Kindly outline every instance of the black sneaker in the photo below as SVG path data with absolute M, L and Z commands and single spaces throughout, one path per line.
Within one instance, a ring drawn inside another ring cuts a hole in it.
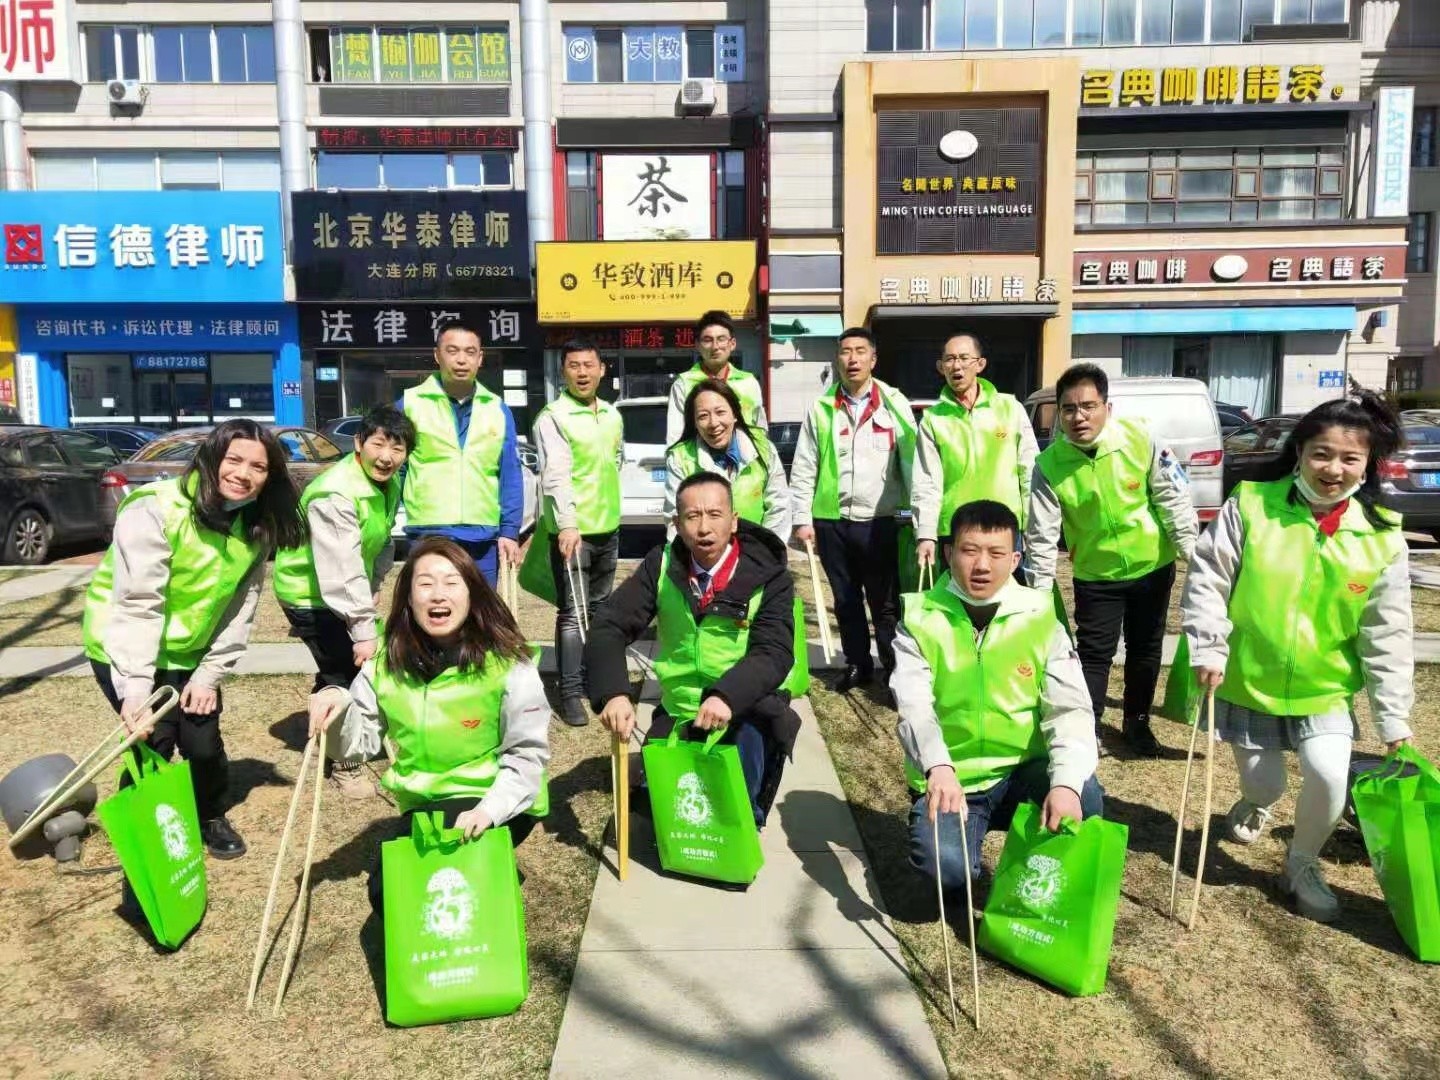
M 1137 756 L 1153 758 L 1161 756 L 1161 748 L 1151 729 L 1149 715 L 1141 714 L 1123 719 L 1123 735 L 1130 747 Z
M 224 816 L 202 822 L 201 829 L 202 837 L 208 853 L 218 859 L 226 860 L 239 858 L 247 853 L 247 847 L 243 839 Z
M 589 719 L 583 700 L 579 698 L 567 698 L 562 701 L 561 717 L 566 725 L 574 727 L 582 727 L 588 725 Z

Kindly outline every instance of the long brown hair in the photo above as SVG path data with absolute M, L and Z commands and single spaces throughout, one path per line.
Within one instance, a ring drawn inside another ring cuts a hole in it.
M 681 435 L 667 450 L 684 444 L 692 440 L 699 446 L 703 441 L 700 435 L 695 417 L 696 403 L 701 393 L 708 392 L 716 394 L 726 401 L 735 416 L 735 430 L 742 432 L 755 444 L 762 464 L 768 468 L 766 456 L 755 437 L 754 431 L 745 418 L 743 407 L 737 394 L 727 381 L 708 377 L 696 384 L 687 395 L 683 411 L 683 426 Z
M 219 469 L 232 443 L 239 438 L 259 442 L 265 451 L 268 470 L 267 479 L 254 500 L 238 511 L 249 540 L 262 542 L 268 547 L 298 548 L 309 540 L 305 516 L 299 511 L 299 495 L 288 470 L 286 454 L 272 431 L 248 419 L 238 418 L 225 421 L 215 427 L 200 444 L 182 478 L 182 489 L 195 491 L 191 513 L 197 524 L 222 534 L 230 532 L 233 520 L 219 491 Z
M 427 683 L 452 665 L 467 673 L 480 670 L 491 653 L 517 662 L 531 660 L 529 647 L 512 614 L 480 572 L 471 556 L 454 541 L 437 535 L 422 539 L 410 552 L 396 583 L 386 633 L 385 665 L 401 680 Z M 409 604 L 415 570 L 420 559 L 428 555 L 442 556 L 456 568 L 467 588 L 471 610 L 458 631 L 459 651 L 443 649 L 432 636 L 417 625 Z

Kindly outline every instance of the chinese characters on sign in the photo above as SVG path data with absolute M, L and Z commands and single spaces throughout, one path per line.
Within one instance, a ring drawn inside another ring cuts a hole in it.
M 695 310 L 720 309 L 736 317 L 751 317 L 754 312 L 756 283 L 756 250 L 754 241 L 553 242 L 537 245 L 537 273 L 541 322 L 627 323 L 637 321 L 689 321 Z
M 600 350 L 617 350 L 621 349 L 671 351 L 688 351 L 696 348 L 696 337 L 693 325 L 637 325 L 633 326 L 601 326 L 577 329 L 573 327 L 553 328 L 546 330 L 544 337 L 544 348 L 558 348 L 577 335 L 594 343 Z
M 430 149 L 441 148 L 495 150 L 515 149 L 518 145 L 518 128 L 490 126 L 462 127 L 350 127 L 318 127 L 315 134 L 317 146 L 323 149 Z
M 1298 64 L 1285 68 L 1269 65 L 1150 68 L 1135 68 L 1119 70 L 1089 69 L 1082 74 L 1081 105 L 1087 107 L 1150 105 L 1311 103 L 1323 100 L 1339 100 L 1345 96 L 1345 87 L 1336 83 L 1326 88 L 1322 65 Z
M 330 38 L 331 81 L 338 83 L 372 83 L 378 80 L 383 83 L 509 83 L 511 79 L 508 30 L 504 26 L 423 28 L 382 27 L 378 31 L 366 26 L 331 29 Z
M 100 257 L 100 231 L 95 225 L 63 223 L 57 225 L 51 239 L 56 267 L 63 270 L 97 267 Z M 114 224 L 105 235 L 108 257 L 116 269 L 143 269 L 156 266 L 155 238 L 151 226 Z M 205 225 L 172 223 L 162 233 L 163 249 L 170 268 L 196 268 L 210 261 L 211 236 Z M 231 224 L 221 229 L 219 257 L 227 268 L 241 266 L 252 270 L 265 260 L 265 226 L 256 224 Z M 49 259 L 43 234 L 37 224 L 4 224 L 4 265 L 6 269 L 47 268 Z
M 75 56 L 75 20 L 70 0 L 0 0 L 0 80 L 31 81 L 77 81 L 73 67 Z
M 294 195 L 294 266 L 298 300 L 393 299 L 518 299 L 530 297 L 528 230 L 523 192 L 453 192 L 329 193 L 305 192 Z
M 709 154 L 678 155 L 657 153 L 653 154 L 604 154 L 601 158 L 602 197 L 601 204 L 603 236 L 611 240 L 709 239 L 711 235 L 711 170 Z
M 915 275 L 905 277 L 883 277 L 879 279 L 878 302 L 882 304 L 959 304 L 1032 302 L 1046 304 L 1056 303 L 1056 281 L 1052 278 L 1040 278 L 1030 289 L 1023 275 L 980 273 L 977 274 Z
M 1075 254 L 1074 279 L 1077 289 L 1156 287 L 1218 288 L 1253 285 L 1328 285 L 1404 281 L 1404 244 L 1355 248 L 1335 245 L 1254 250 L 1239 254 L 1223 249 L 1188 249 L 1184 252 L 1086 251 Z
M 197 317 L 185 318 L 163 318 L 57 317 L 46 315 L 35 315 L 30 318 L 27 338 L 43 342 L 49 339 L 130 339 L 145 338 L 172 339 L 179 342 L 199 336 L 214 338 L 258 339 L 279 337 L 281 331 L 279 319 L 238 318 L 234 319 Z
M 443 304 L 405 304 L 379 305 L 318 303 L 300 307 L 300 339 L 304 348 L 341 349 L 403 349 L 426 350 L 433 348 L 440 326 L 459 319 L 478 330 L 487 349 L 537 349 L 540 337 L 533 304 L 498 305 Z

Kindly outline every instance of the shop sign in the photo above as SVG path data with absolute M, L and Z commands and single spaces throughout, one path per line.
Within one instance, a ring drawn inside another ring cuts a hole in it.
M 1372 205 L 1372 217 L 1400 217 L 1409 214 L 1408 200 L 1411 159 L 1411 135 L 1414 94 L 1414 87 L 1384 87 L 1379 92 L 1376 105 L 1375 161 L 1376 167 Z
M 655 154 L 602 154 L 601 159 L 601 202 L 602 234 L 606 240 L 656 240 L 707 239 L 711 238 L 712 167 L 709 154 Z
M 157 372 L 205 371 L 209 369 L 210 356 L 204 353 L 137 353 L 132 355 L 132 368 L 136 371 Z
M 429 351 L 435 347 L 438 328 L 457 319 L 476 329 L 486 349 L 538 349 L 540 336 L 533 304 L 455 304 L 451 305 L 419 304 L 365 305 L 367 304 L 305 304 L 299 314 L 301 346 L 313 349 L 373 349 Z
M 18 410 L 22 424 L 38 424 L 40 420 L 40 407 L 38 391 L 38 356 L 33 353 L 17 353 L 16 358 L 16 367 L 18 398 Z
M 749 241 L 720 241 L 551 242 L 536 245 L 539 316 L 541 323 L 632 323 L 638 320 L 690 322 L 705 310 L 721 310 L 736 318 L 753 318 L 756 304 L 756 244 Z
M 0 81 L 56 81 L 79 82 L 78 59 L 78 30 L 71 0 L 0 0 Z
M 0 354 L 18 351 L 18 336 L 14 308 L 6 306 L 0 306 Z
M 1220 288 L 1404 283 L 1404 243 L 1384 245 L 1315 245 L 1278 248 L 1188 248 L 1183 251 L 1153 250 L 1080 251 L 1074 255 L 1074 278 L 1076 290 L 1147 288 Z
M 970 274 L 936 275 L 925 274 L 902 277 L 881 277 L 879 281 L 878 302 L 882 304 L 922 305 L 927 304 L 977 304 L 1034 302 L 1044 304 L 1057 303 L 1057 287 L 1055 278 L 1044 277 L 1027 284 L 1026 276 L 1019 274 L 974 273 Z
M 518 148 L 518 128 L 495 126 L 435 127 L 375 127 L 345 126 L 317 128 L 315 134 L 317 147 L 324 150 L 371 149 L 432 151 L 437 149 L 512 150 Z
M 183 301 L 203 296 L 207 302 L 259 303 L 284 301 L 283 254 L 279 199 L 276 193 L 189 191 L 145 192 L 45 192 L 0 192 L 0 230 L 4 233 L 0 258 L 0 290 L 12 303 L 118 303 Z
M 365 300 L 528 299 L 531 294 L 528 227 L 524 192 L 311 192 L 293 194 L 293 260 L 297 299 L 307 301 Z
M 1319 389 L 1343 389 L 1345 385 L 1345 372 L 1341 370 L 1322 370 L 1317 373 L 1317 383 Z
M 1037 249 L 1044 118 L 1040 107 L 885 111 L 878 112 L 876 253 L 883 254 L 1034 253 Z
M 1249 104 L 1305 104 L 1345 98 L 1345 86 L 1338 84 L 1326 85 L 1323 65 L 1313 64 L 1276 65 L 1258 64 L 1245 66 L 1223 65 L 1200 67 L 1089 69 L 1082 73 L 1081 103 L 1083 107 Z
M 588 341 L 600 349 L 609 351 L 625 349 L 667 351 L 690 351 L 696 348 L 696 334 L 693 324 L 664 326 L 648 325 L 580 327 L 551 327 L 544 331 L 544 346 L 548 349 L 559 348 L 572 339 L 577 338 Z
M 294 324 L 286 325 L 291 317 L 284 305 L 221 306 L 204 304 L 149 305 L 133 303 L 121 306 L 91 306 L 75 304 L 21 308 L 18 319 L 20 339 L 25 348 L 38 351 L 133 352 L 273 352 L 292 339 Z

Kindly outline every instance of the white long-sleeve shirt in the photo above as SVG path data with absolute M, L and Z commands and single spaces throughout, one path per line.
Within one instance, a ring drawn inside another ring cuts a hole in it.
M 365 572 L 359 519 L 352 499 L 341 493 L 314 499 L 308 506 L 307 515 L 316 574 L 323 604 L 345 621 L 352 642 L 370 641 L 378 637 L 377 614 L 374 599 L 394 563 L 394 540 L 388 541 L 376 558 L 372 575 Z

